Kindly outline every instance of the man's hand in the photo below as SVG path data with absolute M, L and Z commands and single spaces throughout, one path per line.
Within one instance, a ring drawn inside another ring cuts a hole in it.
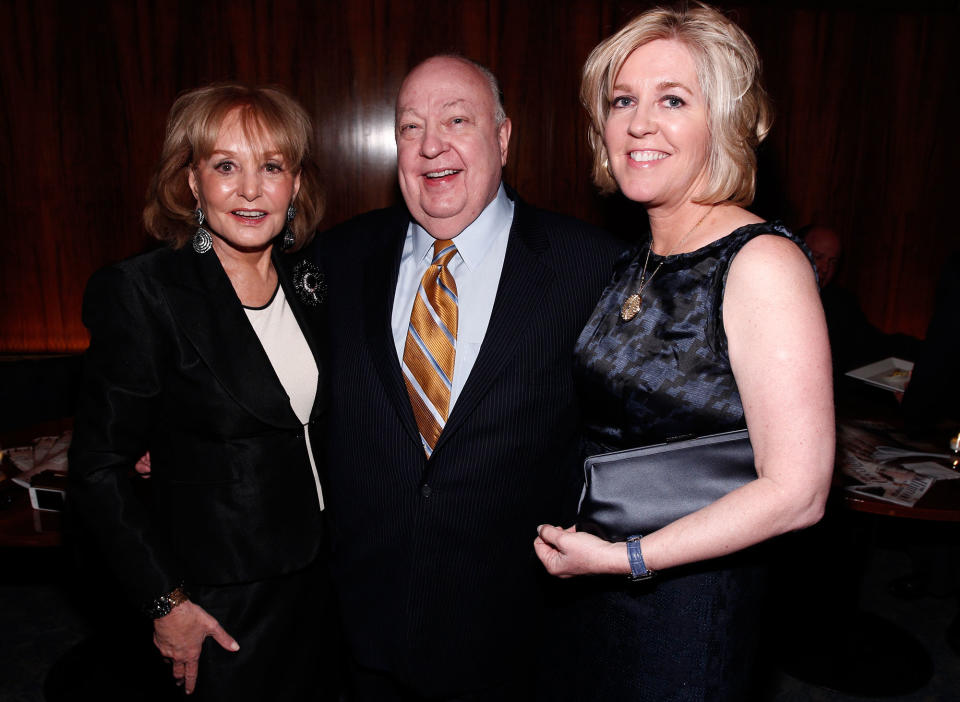
M 217 620 L 196 604 L 187 601 L 175 607 L 169 614 L 154 621 L 154 643 L 162 655 L 172 663 L 174 677 L 178 685 L 184 685 L 186 694 L 191 694 L 194 690 L 198 672 L 198 662 L 203 642 L 207 636 L 212 636 L 223 649 L 236 652 L 240 646 L 220 625 Z
M 135 465 L 136 472 L 139 473 L 142 478 L 147 479 L 151 477 L 151 466 L 150 455 L 149 451 L 139 459 Z

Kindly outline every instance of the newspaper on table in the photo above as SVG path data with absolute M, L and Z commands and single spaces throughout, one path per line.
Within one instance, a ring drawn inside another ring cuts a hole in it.
M 916 451 L 879 444 L 889 439 L 865 426 L 842 424 L 838 427 L 838 459 L 842 474 L 858 482 L 845 488 L 849 492 L 909 507 L 914 506 L 937 480 L 960 479 L 960 473 L 931 459 L 949 459 L 950 455 Z
M 30 445 L 26 446 L 5 448 L 3 452 L 15 468 L 15 472 L 11 477 L 12 482 L 28 488 L 31 480 L 34 476 L 49 470 L 59 473 L 67 473 L 67 453 L 72 436 L 72 431 L 67 431 L 57 436 L 46 436 L 35 439 Z

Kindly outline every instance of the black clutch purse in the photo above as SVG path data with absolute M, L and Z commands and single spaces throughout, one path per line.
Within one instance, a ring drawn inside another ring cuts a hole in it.
M 632 535 L 645 535 L 707 505 L 757 477 L 752 447 L 746 429 L 591 456 L 584 462 L 585 482 L 578 511 L 577 530 L 591 533 L 608 541 L 624 541 Z

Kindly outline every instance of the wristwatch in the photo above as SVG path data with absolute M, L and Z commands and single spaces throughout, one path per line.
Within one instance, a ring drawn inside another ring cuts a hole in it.
M 177 606 L 188 600 L 189 596 L 184 590 L 182 586 L 178 586 L 173 590 L 158 597 L 143 607 L 145 612 L 151 619 L 157 619 L 166 616 Z
M 627 548 L 631 569 L 631 574 L 627 578 L 632 582 L 639 582 L 649 580 L 655 576 L 656 572 L 647 569 L 643 559 L 640 542 L 643 535 L 634 535 L 627 539 Z

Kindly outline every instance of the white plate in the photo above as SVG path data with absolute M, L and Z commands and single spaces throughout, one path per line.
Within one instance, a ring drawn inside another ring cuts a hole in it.
M 849 371 L 845 375 L 855 378 L 874 386 L 893 391 L 904 391 L 909 382 L 914 365 L 913 362 L 894 357 L 890 357 L 877 362 Z

